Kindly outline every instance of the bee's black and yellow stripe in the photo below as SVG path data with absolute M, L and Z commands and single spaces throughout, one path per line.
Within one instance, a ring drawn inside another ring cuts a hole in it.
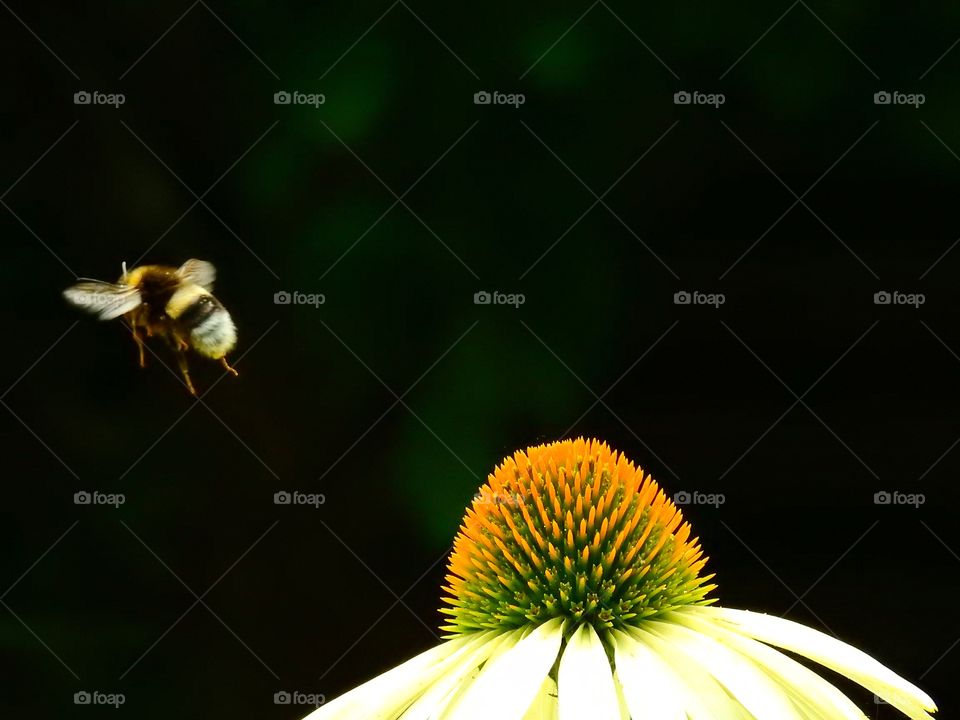
M 181 332 L 188 337 L 192 348 L 198 353 L 214 359 L 222 358 L 233 349 L 236 343 L 236 329 L 231 317 L 224 307 L 210 292 L 196 284 L 183 284 L 173 293 L 166 305 L 166 314 L 174 321 Z

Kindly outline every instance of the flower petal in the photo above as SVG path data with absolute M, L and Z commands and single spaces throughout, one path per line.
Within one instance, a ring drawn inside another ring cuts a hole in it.
M 444 642 L 361 685 L 319 708 L 308 716 L 309 720 L 351 720 L 362 717 L 371 720 L 393 720 L 449 667 L 451 658 L 458 657 L 458 653 L 483 644 L 495 633 L 475 633 Z
M 845 695 L 831 683 L 778 650 L 695 614 L 684 611 L 676 611 L 666 615 L 666 619 L 687 625 L 713 637 L 748 657 L 761 666 L 779 683 L 792 694 L 795 701 L 811 708 L 814 713 L 836 720 L 866 720 L 866 715 Z
M 492 650 L 482 662 L 461 679 L 459 685 L 438 704 L 431 718 L 445 718 L 450 717 L 449 713 L 458 706 L 463 696 L 470 688 L 480 675 L 484 668 L 491 665 L 496 659 L 514 647 L 532 631 L 532 627 L 526 627 L 503 633 L 498 638 L 491 642 Z
M 614 630 L 611 634 L 614 645 L 617 674 L 632 720 L 686 720 L 687 716 L 681 698 L 685 690 L 683 683 L 675 676 L 670 667 L 646 646 L 622 631 Z
M 563 619 L 555 618 L 537 627 L 514 646 L 488 661 L 478 677 L 444 714 L 444 720 L 486 720 L 490 718 L 521 718 L 534 701 L 558 654 L 563 635 Z
M 537 696 L 525 715 L 523 716 L 523 720 L 558 720 L 558 699 L 557 684 L 555 680 L 548 676 L 545 679 Z
M 620 714 L 616 688 L 613 681 L 612 669 L 601 641 L 591 624 L 585 622 L 574 632 L 562 654 L 558 673 L 559 703 L 559 720 L 582 720 L 587 717 L 596 720 L 619 720 Z
M 861 684 L 914 720 L 933 720 L 926 711 L 936 711 L 936 705 L 928 695 L 863 652 L 845 643 L 809 627 L 778 617 L 748 611 L 702 606 L 694 612 L 726 622 L 728 626 L 758 640 L 789 650 L 821 664 Z
M 803 720 L 787 693 L 752 661 L 714 639 L 682 625 L 674 623 L 653 620 L 644 622 L 644 627 L 657 634 L 685 654 L 691 663 L 698 664 L 708 671 L 742 705 L 758 720 Z
M 617 695 L 619 715 L 619 720 L 631 720 L 631 715 L 623 690 L 620 680 L 616 671 L 614 669 L 613 676 L 614 684 L 616 689 Z
M 450 705 L 460 693 L 464 692 L 479 674 L 481 666 L 504 645 L 514 645 L 510 633 L 485 633 L 490 638 L 483 642 L 472 645 L 448 660 L 444 672 L 401 716 L 401 720 L 432 720 L 442 715 L 444 709 Z
M 671 643 L 644 629 L 632 626 L 629 631 L 633 637 L 661 658 L 670 668 L 684 686 L 680 696 L 686 712 L 691 720 L 747 720 L 751 717 L 739 702 L 735 701 L 711 675 L 697 664 L 690 662 L 689 658 Z

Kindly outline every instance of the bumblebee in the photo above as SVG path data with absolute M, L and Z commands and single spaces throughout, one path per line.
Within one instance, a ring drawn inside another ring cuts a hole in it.
M 190 259 L 178 268 L 159 265 L 147 265 L 136 267 L 128 271 L 124 262 L 122 275 L 116 284 L 83 278 L 63 292 L 64 297 L 73 305 L 107 320 L 123 317 L 130 329 L 139 352 L 139 367 L 145 367 L 145 340 L 154 336 L 164 339 L 175 353 L 187 389 L 193 395 L 197 394 L 189 374 L 186 352 L 191 349 L 198 354 L 219 361 L 227 371 L 237 377 L 237 371 L 229 365 L 226 355 L 234 349 L 237 340 L 236 327 L 229 313 L 211 292 L 216 275 L 214 265 L 202 260 Z

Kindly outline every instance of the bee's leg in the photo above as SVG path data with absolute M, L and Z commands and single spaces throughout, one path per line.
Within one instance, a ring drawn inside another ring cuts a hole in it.
M 172 326 L 166 329 L 166 337 L 172 348 L 179 353 L 184 353 L 190 349 L 190 345 L 186 338 L 177 327 Z
M 189 393 L 194 396 L 198 396 L 190 377 L 188 365 L 186 356 L 184 352 L 178 350 L 177 355 L 178 365 Z
M 238 378 L 239 374 L 234 368 L 230 366 L 225 356 L 220 358 L 221 363 L 226 370 L 234 376 Z
M 138 347 L 139 359 L 139 368 L 145 368 L 145 342 L 136 325 L 132 325 L 131 330 L 133 338 Z

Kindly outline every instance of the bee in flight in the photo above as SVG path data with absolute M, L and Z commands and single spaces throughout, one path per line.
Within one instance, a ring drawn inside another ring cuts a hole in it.
M 236 377 L 239 373 L 227 363 L 226 356 L 236 345 L 236 328 L 230 314 L 211 293 L 216 274 L 214 266 L 206 261 L 191 259 L 178 268 L 159 265 L 146 265 L 127 270 L 125 262 L 122 266 L 123 273 L 116 284 L 83 278 L 64 291 L 64 297 L 72 304 L 107 320 L 123 317 L 129 326 L 138 349 L 140 368 L 145 367 L 145 339 L 156 335 L 166 340 L 176 354 L 179 367 L 189 392 L 196 395 L 187 364 L 186 351 L 190 349 L 201 355 L 220 361 L 224 368 Z

